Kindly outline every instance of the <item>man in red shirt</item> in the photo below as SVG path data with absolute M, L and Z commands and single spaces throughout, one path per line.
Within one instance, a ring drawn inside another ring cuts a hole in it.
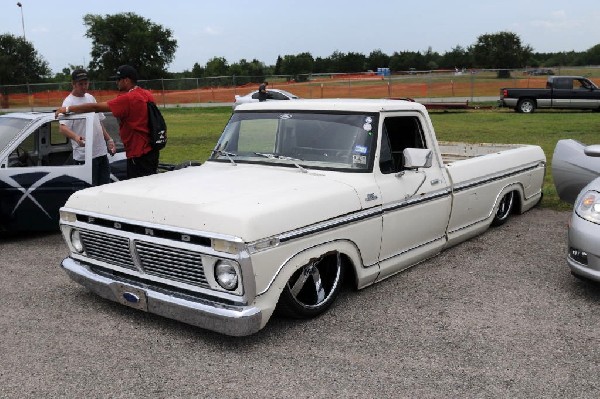
M 119 118 L 120 125 L 119 133 L 125 148 L 127 159 L 127 178 L 134 178 L 157 173 L 159 157 L 159 151 L 151 147 L 149 139 L 148 124 L 147 102 L 155 100 L 149 91 L 137 86 L 138 75 L 136 70 L 128 65 L 122 65 L 117 70 L 115 77 L 119 91 L 123 93 L 117 97 L 107 102 L 84 104 L 58 108 L 55 112 L 56 118 L 61 113 L 112 112 L 115 117 Z

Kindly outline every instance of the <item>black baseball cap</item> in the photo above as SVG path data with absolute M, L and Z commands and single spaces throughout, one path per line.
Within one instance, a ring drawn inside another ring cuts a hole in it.
M 88 80 L 88 75 L 86 70 L 84 69 L 79 68 L 74 70 L 71 75 L 72 77 L 72 81 L 77 82 L 77 81 Z
M 138 75 L 136 70 L 132 66 L 126 65 L 122 65 L 116 70 L 116 75 L 111 77 L 111 79 L 115 79 L 130 78 L 133 82 L 137 82 L 138 78 Z

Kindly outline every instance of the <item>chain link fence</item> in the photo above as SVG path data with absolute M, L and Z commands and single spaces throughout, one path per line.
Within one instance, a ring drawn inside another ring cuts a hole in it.
M 535 68 L 512 70 L 482 70 L 406 71 L 385 75 L 374 72 L 347 74 L 318 74 L 291 76 L 268 76 L 269 88 L 283 89 L 303 98 L 412 98 L 427 102 L 460 101 L 472 102 L 483 97 L 499 97 L 500 89 L 506 87 L 544 87 L 548 74 L 585 76 L 600 82 L 600 66 L 583 67 Z M 152 91 L 158 103 L 163 106 L 200 106 L 210 104 L 232 104 L 236 95 L 244 95 L 258 88 L 257 78 L 246 76 L 222 76 L 221 77 L 147 80 L 138 81 L 139 85 Z M 71 82 L 0 86 L 0 107 L 5 113 L 14 110 L 44 110 L 58 107 L 71 90 Z M 89 91 L 100 103 L 119 95 L 114 81 L 90 81 Z

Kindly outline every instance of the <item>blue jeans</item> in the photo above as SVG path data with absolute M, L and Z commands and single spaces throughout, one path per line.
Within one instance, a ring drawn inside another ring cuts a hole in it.
M 110 167 L 107 155 L 103 155 L 92 159 L 92 185 L 96 186 L 105 184 L 110 183 Z

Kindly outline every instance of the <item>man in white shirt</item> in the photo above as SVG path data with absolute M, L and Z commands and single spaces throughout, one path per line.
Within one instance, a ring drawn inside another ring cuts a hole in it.
M 101 122 L 106 117 L 101 113 L 96 113 L 94 117 L 93 128 L 92 159 L 92 185 L 102 185 L 110 182 L 110 168 L 107 153 L 115 154 L 116 149 L 115 144 Z M 70 139 L 73 149 L 73 163 L 81 165 L 85 163 L 85 120 L 69 121 L 61 121 L 60 129 L 61 133 Z M 88 103 L 96 103 L 96 99 L 91 94 L 87 93 L 89 82 L 87 71 L 83 69 L 75 69 L 72 74 L 72 91 L 65 99 L 62 104 L 68 110 L 69 106 L 78 105 Z

